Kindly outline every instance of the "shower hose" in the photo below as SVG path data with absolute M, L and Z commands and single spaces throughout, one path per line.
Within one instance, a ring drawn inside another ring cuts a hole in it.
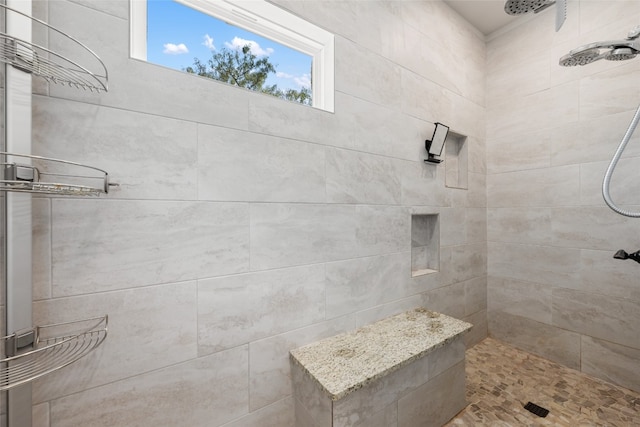
M 607 205 L 614 211 L 627 217 L 640 218 L 640 212 L 633 212 L 619 208 L 612 200 L 609 190 L 611 178 L 618 162 L 624 150 L 635 130 L 640 120 L 640 105 L 639 105 L 631 122 L 610 163 L 605 175 L 602 188 L 603 197 Z

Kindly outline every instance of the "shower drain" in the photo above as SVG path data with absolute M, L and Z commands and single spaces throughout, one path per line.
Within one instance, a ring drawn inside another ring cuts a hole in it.
M 524 410 L 525 409 L 536 415 L 540 417 L 546 417 L 550 411 L 546 409 L 531 402 L 529 402 L 524 406 Z

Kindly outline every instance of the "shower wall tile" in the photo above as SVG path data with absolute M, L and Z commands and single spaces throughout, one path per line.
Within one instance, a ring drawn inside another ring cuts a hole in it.
M 491 143 L 487 147 L 487 168 L 489 173 L 496 174 L 507 172 L 511 172 L 549 167 L 550 163 L 550 148 L 558 142 L 554 136 L 554 144 L 551 144 L 551 131 L 546 129 L 514 134 L 498 135 L 491 139 Z
M 407 252 L 393 254 L 355 259 L 330 263 L 326 263 L 326 305 L 327 317 L 331 318 L 366 309 L 413 294 L 410 288 L 411 255 Z
M 625 111 L 620 113 L 599 117 L 607 126 L 593 126 L 591 118 L 577 122 L 572 122 L 555 129 L 553 141 L 550 145 L 551 155 L 551 165 L 556 166 L 570 164 L 582 164 L 592 162 L 609 161 L 623 137 L 626 131 L 635 111 Z M 624 152 L 624 158 L 640 155 L 640 135 L 634 133 Z
M 34 300 L 46 299 L 51 297 L 51 203 L 51 199 L 45 198 L 32 198 L 32 283 L 33 287 L 32 294 Z
M 348 315 L 295 330 L 256 341 L 250 343 L 249 348 L 250 363 L 249 367 L 250 395 L 250 410 L 255 411 L 292 394 L 289 354 L 289 350 L 326 338 L 355 329 L 355 316 Z
M 447 246 L 460 245 L 466 243 L 467 239 L 467 209 L 463 208 L 445 208 L 440 210 L 439 220 L 440 228 L 440 244 L 443 246 Z
M 235 421 L 225 424 L 221 427 L 295 427 L 294 406 L 294 400 L 291 396 L 260 409 L 252 412 L 247 415 L 240 418 Z
M 519 316 L 549 325 L 552 325 L 552 286 L 494 276 L 489 276 L 488 281 L 488 289 L 487 296 L 488 310 L 492 312 L 503 312 L 515 316 Z
M 487 288 L 488 284 L 487 277 L 483 276 L 463 282 L 464 288 L 464 295 L 465 317 L 481 311 L 486 311 L 487 307 Z
M 362 48 L 350 41 L 341 37 L 336 37 L 335 44 L 336 56 L 344 59 L 336 62 L 335 75 L 335 90 L 383 105 L 394 107 L 400 107 L 400 100 L 397 95 L 401 90 L 400 67 L 387 59 Z M 375 73 L 370 72 L 375 69 Z
M 325 151 L 322 146 L 283 139 L 267 137 L 260 134 L 217 127 L 201 125 L 198 129 L 198 198 L 202 200 L 226 200 L 280 202 L 284 201 L 307 202 L 324 202 L 326 198 L 325 187 Z
M 606 290 L 602 293 L 590 293 L 566 289 L 557 288 L 552 291 L 553 305 L 552 317 L 554 326 L 577 332 L 595 338 L 604 339 L 614 343 L 636 348 L 640 347 L 640 333 L 635 326 L 640 322 L 640 301 L 634 301 L 611 297 L 606 294 Z
M 582 336 L 582 363 L 581 368 L 583 372 L 606 381 L 621 385 L 635 391 L 640 391 L 640 380 L 637 374 L 637 364 L 640 357 L 640 350 L 620 345 L 607 341 L 586 336 Z
M 34 383 L 34 402 L 41 402 L 102 385 L 195 358 L 197 349 L 196 282 L 184 282 L 179 283 L 66 298 L 60 298 L 35 302 L 33 306 L 34 325 L 42 325 L 81 320 L 103 315 L 109 315 L 108 336 L 98 349 L 75 363 Z
M 401 196 L 400 187 L 400 179 L 397 173 L 399 162 L 389 158 L 339 149 L 327 149 L 326 156 L 326 185 L 326 195 L 328 203 L 399 204 Z
M 410 250 L 410 216 L 407 208 L 391 206 L 304 205 L 288 204 L 251 204 L 251 266 L 253 270 L 291 266 L 353 258 L 359 256 L 368 256 Z
M 249 266 L 249 204 L 225 203 L 153 201 L 77 200 L 55 199 L 53 203 L 52 247 L 53 253 L 53 293 L 55 297 L 140 286 L 172 281 L 188 280 L 247 271 Z
M 422 294 L 422 302 L 421 306 L 426 307 L 427 309 L 442 313 L 449 316 L 461 319 L 465 316 L 465 283 L 462 282 L 451 285 L 440 287 Z
M 620 0 L 613 3 L 602 0 L 584 1 L 580 2 L 579 15 L 583 32 L 592 31 L 607 24 L 618 21 L 629 16 L 640 15 L 640 6 L 636 1 Z M 613 38 L 621 39 L 624 33 Z
M 485 339 L 488 335 L 487 311 L 483 310 L 461 319 L 473 325 L 470 331 L 465 334 L 463 338 L 467 349 L 471 348 Z
M 440 85 L 420 75 L 418 71 L 413 71 L 406 69 L 401 69 L 402 98 L 402 112 L 410 115 L 419 119 L 425 120 L 433 123 L 438 122 L 449 123 L 454 114 L 453 103 L 453 98 L 451 92 Z
M 619 215 L 607 207 L 573 207 L 555 208 L 551 210 L 551 226 L 553 238 L 551 242 L 556 246 L 575 248 L 609 250 L 614 251 L 622 247 L 632 247 L 637 244 L 637 237 L 629 234 L 629 228 L 634 226 L 633 219 Z
M 49 403 L 43 403 L 32 406 L 32 425 L 36 427 L 50 427 L 50 420 L 49 416 L 50 412 L 50 407 Z M 3 414 L 1 418 L 3 425 L 6 425 L 6 421 Z
M 606 116 L 627 111 L 635 105 L 640 95 L 640 87 L 637 85 L 629 85 L 628 81 L 637 81 L 640 77 L 640 66 L 636 61 L 631 63 L 581 79 L 580 84 L 580 119 L 584 120 L 600 118 Z
M 73 427 L 82 425 L 96 427 L 119 426 L 132 426 L 149 427 L 161 425 L 183 425 L 209 427 L 219 426 L 248 412 L 248 385 L 247 381 L 248 361 L 248 350 L 246 346 L 237 348 L 192 360 L 135 377 L 122 380 L 53 401 L 51 409 L 51 427 Z
M 356 229 L 358 225 L 354 206 L 301 205 L 293 204 L 251 204 L 251 269 L 256 270 L 323 262 L 331 259 L 345 259 L 353 257 L 356 253 L 357 244 Z
M 551 225 L 552 221 L 551 209 L 547 208 L 531 207 L 533 208 L 502 208 L 488 209 L 487 236 L 488 241 L 499 242 L 522 243 L 531 244 L 543 244 L 548 242 L 553 238 Z
M 637 285 L 638 269 L 638 265 L 630 260 L 625 261 L 613 259 L 613 251 L 587 250 L 581 250 L 580 280 L 574 288 L 570 283 L 565 287 L 587 292 L 598 293 L 606 290 L 606 294 L 612 297 L 640 301 L 640 289 Z
M 509 343 L 526 351 L 533 353 L 574 369 L 580 369 L 580 361 L 581 335 L 563 328 L 548 325 L 518 315 L 514 315 L 501 311 L 493 311 L 489 310 L 488 317 L 489 335 L 495 338 Z
M 359 328 L 377 321 L 406 311 L 424 306 L 422 295 L 418 294 L 405 298 L 381 305 L 356 313 L 356 328 Z
M 631 158 L 623 158 L 618 162 L 611 180 L 610 189 L 610 195 L 615 204 L 624 209 L 636 211 L 639 209 L 633 209 L 632 205 L 640 205 L 640 184 L 636 178 L 636 172 L 640 166 L 640 157 L 635 157 Z M 610 158 L 602 162 L 589 163 L 580 165 L 581 186 L 580 190 L 581 204 L 586 205 L 604 206 L 604 202 L 602 192 L 602 186 L 605 173 L 609 164 Z
M 487 182 L 488 207 L 507 207 L 512 208 L 516 207 L 533 206 L 539 207 L 576 205 L 580 205 L 580 167 L 576 165 L 565 166 L 543 169 L 528 170 L 488 175 Z
M 129 15 L 129 5 L 128 1 L 124 0 L 69 0 L 69 1 L 86 7 L 93 8 L 97 10 L 123 19 L 127 19 Z
M 410 251 L 411 231 L 411 226 L 410 209 L 403 207 L 362 205 L 364 206 L 356 206 L 355 214 L 356 216 L 356 228 L 355 232 L 358 251 L 358 256 L 363 256 L 376 255 L 395 252 Z
M 511 243 L 488 242 L 489 252 L 493 255 L 489 260 L 489 275 L 527 282 L 532 282 L 547 285 L 563 286 L 570 282 L 574 282 L 579 279 L 580 256 L 580 249 L 544 246 L 544 251 L 540 251 L 540 246 Z
M 506 64 L 502 67 L 492 67 L 492 72 L 487 74 L 487 105 L 490 106 L 498 104 L 503 101 L 511 100 L 515 97 L 522 97 L 542 91 L 549 87 L 550 71 L 550 67 L 547 50 L 532 53 L 525 61 Z
M 286 269 L 227 276 L 219 278 L 198 280 L 198 353 L 202 355 L 230 348 L 263 338 L 312 324 L 325 319 L 325 266 L 320 264 Z
M 166 199 L 191 200 L 197 197 L 197 150 L 196 127 L 194 123 L 146 114 L 139 114 L 114 108 L 87 105 L 83 103 L 44 97 L 35 97 L 33 117 L 34 124 L 33 141 L 33 152 L 38 155 L 71 160 L 97 167 L 109 172 L 110 180 L 120 185 L 109 190 L 114 197 L 130 199 Z M 60 114 L 74 118 L 71 120 L 58 120 Z M 93 185 L 102 186 L 101 182 L 95 181 Z
M 477 277 L 487 275 L 487 246 L 485 242 L 450 247 L 451 249 L 450 263 L 449 263 L 444 251 L 441 250 L 441 271 L 448 275 L 449 283 L 453 283 L 462 282 Z
M 444 187 L 445 178 L 443 169 L 430 164 L 410 162 L 405 162 L 402 167 L 398 172 L 401 182 L 401 201 L 403 205 L 424 206 L 451 206 L 450 194 Z
M 469 153 L 468 166 L 469 172 L 477 174 L 481 176 L 486 180 L 487 166 L 487 161 L 486 156 L 487 146 L 485 137 L 467 136 L 467 142 L 469 145 Z M 486 196 L 486 187 L 485 189 L 485 198 Z

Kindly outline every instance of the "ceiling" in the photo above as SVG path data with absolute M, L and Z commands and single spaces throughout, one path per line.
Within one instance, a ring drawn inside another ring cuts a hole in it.
M 516 20 L 516 16 L 507 15 L 504 11 L 505 0 L 444 0 L 447 4 L 457 12 L 481 32 L 486 36 Z

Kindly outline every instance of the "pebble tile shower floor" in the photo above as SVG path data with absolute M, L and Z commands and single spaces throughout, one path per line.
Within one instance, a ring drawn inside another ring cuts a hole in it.
M 518 426 L 549 426 L 588 427 L 594 426 L 623 427 L 640 426 L 640 393 L 629 390 L 586 375 L 550 361 L 514 348 L 492 338 L 488 338 L 466 351 L 467 405 L 446 427 L 467 426 L 513 427 Z M 538 417 L 522 407 L 530 401 L 549 410 L 549 414 L 544 418 Z

